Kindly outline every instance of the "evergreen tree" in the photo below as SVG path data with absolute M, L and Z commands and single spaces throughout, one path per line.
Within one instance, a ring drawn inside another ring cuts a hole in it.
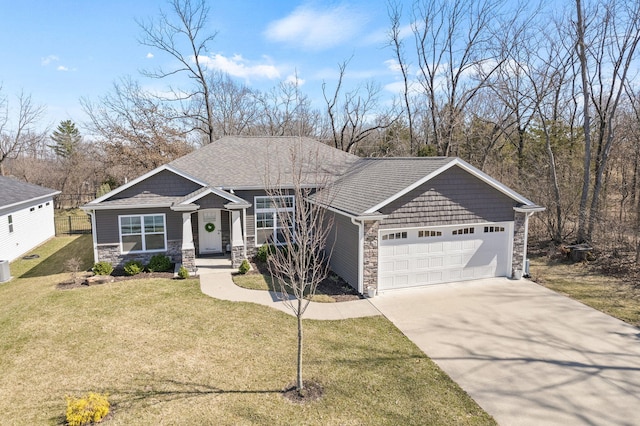
M 76 152 L 81 141 L 81 136 L 79 131 L 75 125 L 71 120 L 63 120 L 58 126 L 51 136 L 51 139 L 56 143 L 48 146 L 53 149 L 57 156 L 67 159 L 73 156 Z

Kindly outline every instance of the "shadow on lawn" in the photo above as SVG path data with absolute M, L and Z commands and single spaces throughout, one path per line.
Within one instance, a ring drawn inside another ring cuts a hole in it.
M 31 278 L 52 275 L 66 272 L 65 263 L 68 259 L 76 257 L 82 260 L 82 270 L 88 269 L 91 265 L 91 260 L 86 256 L 89 252 L 92 258 L 91 236 L 83 236 L 75 239 L 62 247 L 57 251 L 48 256 L 29 260 L 19 260 L 19 262 L 31 262 L 36 264 L 18 277 L 21 278 Z M 33 250 L 36 252 L 39 250 Z
M 254 390 L 248 389 L 244 390 L 228 389 L 224 389 L 204 384 L 184 382 L 172 379 L 164 379 L 158 380 L 150 376 L 149 380 L 141 380 L 140 387 L 131 389 L 108 388 L 100 390 L 98 392 L 108 393 L 113 401 L 112 403 L 113 411 L 118 412 L 122 412 L 143 406 L 154 405 L 177 400 L 194 398 L 212 395 L 235 394 L 283 394 L 285 389 L 265 390 Z M 65 393 L 80 396 L 98 390 L 76 390 Z M 59 424 L 66 424 L 62 418 L 58 417 L 51 420 Z

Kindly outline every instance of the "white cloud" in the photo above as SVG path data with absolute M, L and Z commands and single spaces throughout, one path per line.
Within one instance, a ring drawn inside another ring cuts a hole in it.
M 291 74 L 285 78 L 286 83 L 293 84 L 298 85 L 296 86 L 300 87 L 304 85 L 306 81 L 295 74 Z
M 394 59 L 390 59 L 385 61 L 384 62 L 384 63 L 390 71 L 397 72 L 401 72 L 401 68 L 398 62 Z
M 69 68 L 65 66 L 61 65 L 56 68 L 58 72 L 59 71 L 63 71 L 64 72 L 69 71 Z
M 248 79 L 253 78 L 259 78 L 276 79 L 280 77 L 280 72 L 277 67 L 270 63 L 254 63 L 245 59 L 240 55 L 233 55 L 233 57 L 227 57 L 221 54 L 214 54 L 216 55 L 199 57 L 200 61 L 208 68 L 222 71 L 232 76 Z M 270 62 L 268 58 L 264 58 L 266 62 Z
M 146 58 L 151 59 L 155 56 L 150 52 L 148 54 L 147 52 Z
M 42 66 L 46 66 L 53 62 L 58 61 L 59 61 L 59 57 L 58 57 L 55 55 L 49 55 L 49 56 L 42 58 L 41 59 L 41 64 Z
M 310 6 L 301 6 L 297 8 L 289 15 L 284 18 L 270 23 L 265 32 L 266 37 L 272 41 L 281 42 L 295 46 L 313 50 L 322 50 L 342 44 L 349 40 L 353 40 L 364 24 L 364 14 L 344 5 L 326 9 L 316 9 Z

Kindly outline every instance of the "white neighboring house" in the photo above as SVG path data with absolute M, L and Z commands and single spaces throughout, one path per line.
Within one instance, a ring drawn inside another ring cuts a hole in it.
M 13 261 L 49 239 L 55 236 L 54 209 L 53 197 L 61 192 L 59 191 L 20 181 L 11 177 L 0 176 L 0 261 Z

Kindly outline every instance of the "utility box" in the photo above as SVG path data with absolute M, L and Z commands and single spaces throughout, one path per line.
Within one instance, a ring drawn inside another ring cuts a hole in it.
M 10 280 L 11 277 L 10 274 L 9 262 L 6 260 L 0 260 L 0 283 L 6 282 Z

